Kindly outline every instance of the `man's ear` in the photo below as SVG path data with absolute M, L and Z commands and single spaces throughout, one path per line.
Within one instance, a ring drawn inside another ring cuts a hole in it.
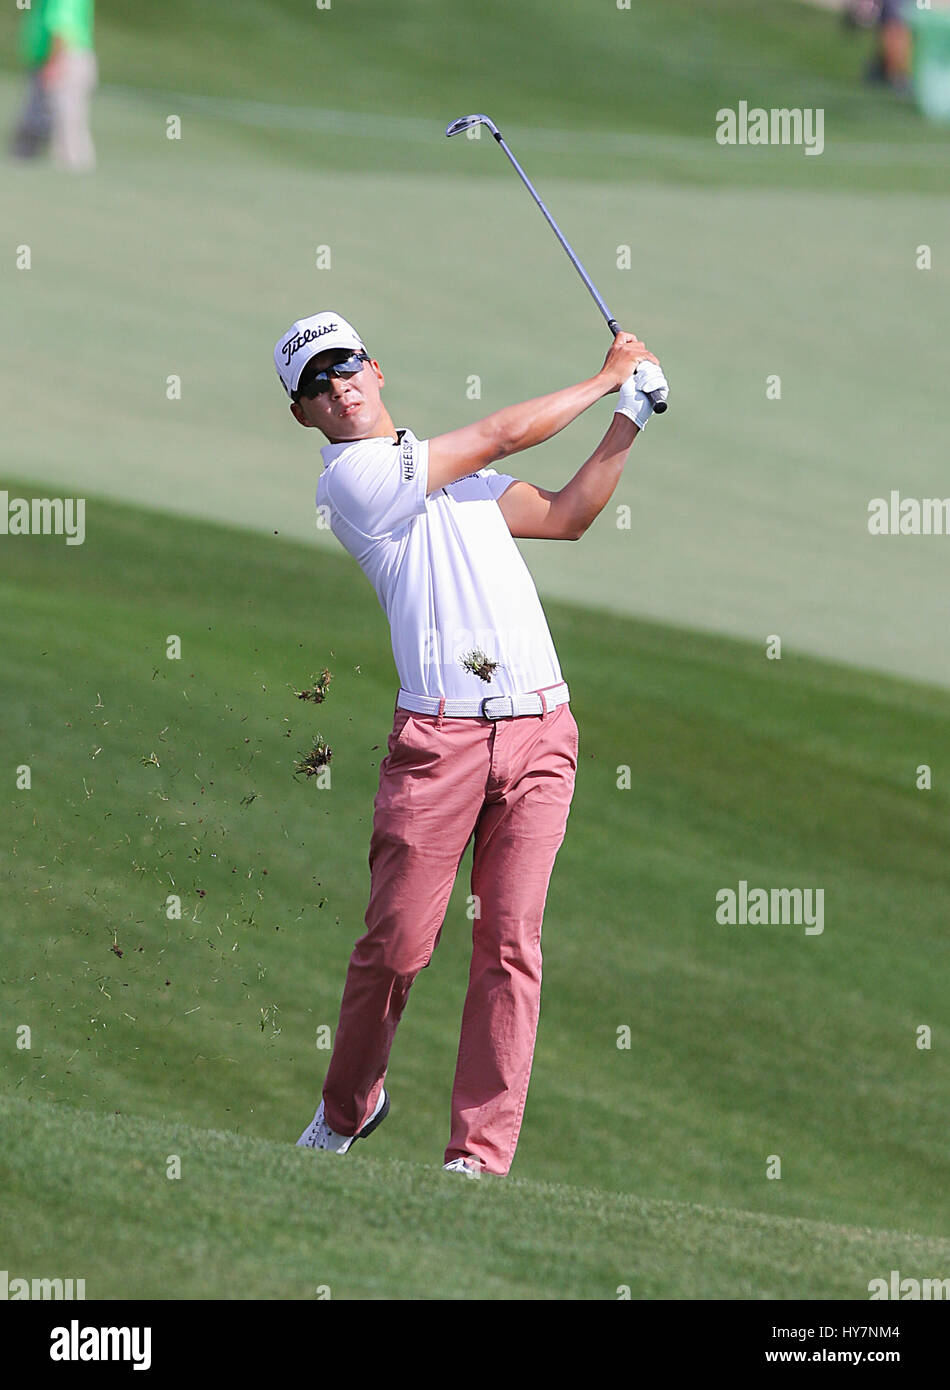
M 299 403 L 291 400 L 290 405 L 290 410 L 293 416 L 301 426 L 309 428 L 314 426 L 305 417 Z
M 385 379 L 377 361 L 373 358 L 370 363 L 376 375 L 380 387 L 385 386 Z

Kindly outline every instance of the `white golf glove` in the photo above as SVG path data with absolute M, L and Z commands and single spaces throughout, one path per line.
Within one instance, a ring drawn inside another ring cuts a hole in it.
M 622 413 L 632 420 L 641 430 L 654 411 L 653 403 L 646 393 L 661 390 L 668 393 L 669 385 L 660 366 L 648 361 L 643 361 L 621 387 L 619 393 L 619 402 L 615 409 L 615 413 Z

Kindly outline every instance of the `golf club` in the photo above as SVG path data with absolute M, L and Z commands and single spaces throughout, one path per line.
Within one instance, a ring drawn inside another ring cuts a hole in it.
M 621 329 L 578 258 L 494 123 L 485 114 L 474 114 L 457 119 L 446 128 L 446 136 L 451 137 L 478 125 L 485 125 L 503 150 L 539 208 L 592 296 L 605 319 L 611 334 L 615 336 Z M 666 388 L 648 394 L 656 414 L 664 413 L 668 408 Z

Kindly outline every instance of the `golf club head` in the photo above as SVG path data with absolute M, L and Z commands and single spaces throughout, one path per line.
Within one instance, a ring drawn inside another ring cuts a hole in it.
M 451 137 L 480 124 L 484 124 L 494 136 L 498 134 L 498 130 L 494 123 L 485 114 L 474 114 L 454 120 L 446 129 L 445 133 L 447 137 Z

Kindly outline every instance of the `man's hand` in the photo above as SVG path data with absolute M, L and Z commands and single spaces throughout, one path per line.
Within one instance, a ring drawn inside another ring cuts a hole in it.
M 645 344 L 633 334 L 622 332 L 617 334 L 608 352 L 599 375 L 611 382 L 604 394 L 608 394 L 618 391 L 624 382 L 634 373 L 641 362 L 647 361 L 658 365 L 658 359 L 646 349 Z
M 632 420 L 641 431 L 655 409 L 650 395 L 658 390 L 668 389 L 669 384 L 659 364 L 651 357 L 649 361 L 644 361 L 620 388 L 620 398 L 614 413 L 622 414 Z

